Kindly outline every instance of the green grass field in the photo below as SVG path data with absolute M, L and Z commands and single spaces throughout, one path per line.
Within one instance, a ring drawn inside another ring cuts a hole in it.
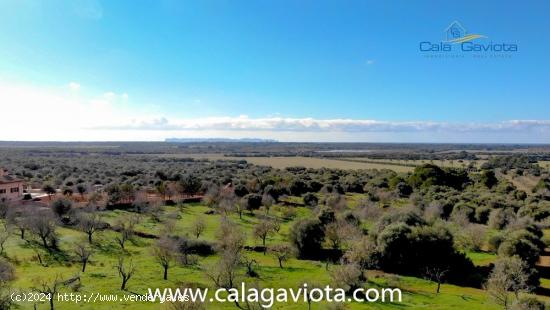
M 415 166 L 430 163 L 444 167 L 462 168 L 468 166 L 471 162 L 475 167 L 479 167 L 487 160 L 479 160 L 473 161 L 465 160 L 461 161 L 457 160 L 404 160 L 374 159 L 363 157 L 327 158 L 305 157 L 301 156 L 267 157 L 227 157 L 222 154 L 205 153 L 199 154 L 150 154 L 151 156 L 173 158 L 188 158 L 214 160 L 243 160 L 256 165 L 269 166 L 274 168 L 283 169 L 288 167 L 301 166 L 308 168 L 316 168 L 350 169 L 354 170 L 365 169 L 387 169 L 402 173 L 411 172 Z
M 415 167 L 406 166 L 399 163 L 393 164 L 370 162 L 361 162 L 357 160 L 347 160 L 346 158 L 338 159 L 334 159 L 298 156 L 264 157 L 227 157 L 222 154 L 213 154 L 203 153 L 201 154 L 150 154 L 150 156 L 170 158 L 188 158 L 212 160 L 245 160 L 251 164 L 263 166 L 268 166 L 279 169 L 299 166 L 309 168 L 317 169 L 321 168 L 340 169 L 358 170 L 363 169 L 389 169 L 398 172 L 411 172 Z
M 152 239 L 137 238 L 132 242 L 128 242 L 126 252 L 122 251 L 114 241 L 116 232 L 109 230 L 100 231 L 94 237 L 94 253 L 85 273 L 80 273 L 80 264 L 76 262 L 66 262 L 72 260 L 74 243 L 87 242 L 84 233 L 69 228 L 59 228 L 58 232 L 62 253 L 55 256 L 48 256 L 43 250 L 39 250 L 48 265 L 43 267 L 37 262 L 35 250 L 14 233 L 8 241 L 5 253 L 16 267 L 16 278 L 12 286 L 15 291 L 30 292 L 42 278 L 50 280 L 58 276 L 64 279 L 80 274 L 81 286 L 73 288 L 64 287 L 59 291 L 66 292 L 77 291 L 81 294 L 98 293 L 123 295 L 128 294 L 145 294 L 148 288 L 179 287 L 183 284 L 194 284 L 199 287 L 209 287 L 213 289 L 211 281 L 205 276 L 204 270 L 216 260 L 216 256 L 202 258 L 196 266 L 186 266 L 176 265 L 169 269 L 169 280 L 162 280 L 162 268 L 154 259 L 151 250 Z M 402 303 L 384 304 L 349 303 L 349 309 L 419 309 L 423 308 L 438 309 L 500 309 L 487 296 L 484 290 L 444 284 L 440 294 L 435 294 L 436 283 L 421 279 L 387 274 L 377 271 L 370 271 L 368 275 L 367 287 L 398 287 L 404 292 Z M 247 251 L 246 255 L 259 263 L 256 269 L 259 275 L 257 279 L 245 277 L 243 270 L 239 279 L 251 283 L 258 281 L 261 287 L 288 288 L 298 287 L 305 282 L 325 285 L 330 283 L 330 278 L 322 262 L 292 259 L 285 263 L 285 269 L 279 268 L 276 260 L 271 255 Z M 200 238 L 212 241 L 216 239 L 216 233 L 220 219 L 220 215 L 204 215 L 208 208 L 200 204 L 190 204 L 183 207 L 165 207 L 163 219 L 169 218 L 175 221 L 173 233 L 179 235 L 191 234 L 191 225 L 199 217 L 204 217 L 208 228 Z M 145 302 L 118 302 L 115 307 L 112 302 L 103 302 L 92 304 L 83 303 L 76 305 L 69 302 L 58 302 L 55 309 L 110 309 L 114 308 L 143 309 L 163 309 L 167 306 Z M 120 256 L 133 261 L 137 269 L 136 274 L 131 278 L 125 291 L 119 290 L 120 282 L 115 265 Z M 247 245 L 259 245 L 260 241 L 252 238 L 250 232 L 254 224 L 258 221 L 257 217 L 245 214 L 241 221 L 235 214 L 230 217 L 248 233 Z M 144 216 L 135 230 L 157 234 L 163 226 L 151 218 Z M 467 253 L 476 265 L 486 265 L 495 259 L 495 255 L 483 253 Z M 292 221 L 282 222 L 280 233 L 276 236 L 268 239 L 268 245 L 284 241 Z M 130 212 L 118 211 L 101 211 L 103 221 L 113 223 Z M 307 305 L 303 304 L 277 304 L 273 309 L 306 309 Z M 224 304 L 209 304 L 206 309 L 235 309 L 234 305 L 230 303 Z M 307 217 L 310 212 L 307 208 L 298 208 L 297 218 Z M 18 304 L 23 309 L 33 309 L 34 303 L 22 302 Z M 39 309 L 48 309 L 48 304 L 38 303 Z M 324 309 L 327 305 L 314 305 L 312 309 Z M 278 215 L 278 206 L 271 209 L 272 214 Z M 542 284 L 547 285 L 549 280 L 544 279 Z M 540 298 L 549 301 L 547 297 Z
M 342 160 L 347 160 L 361 162 L 367 162 L 373 164 L 379 164 L 388 167 L 387 169 L 391 169 L 390 166 L 397 167 L 402 166 L 410 169 L 404 172 L 412 171 L 415 166 L 419 166 L 425 164 L 432 164 L 437 165 L 441 167 L 458 168 L 463 168 L 467 167 L 472 164 L 476 167 L 480 167 L 487 160 L 412 160 L 390 159 L 374 159 L 363 157 L 352 157 L 348 158 L 342 158 Z M 401 171 L 395 170 L 398 172 L 403 172 Z

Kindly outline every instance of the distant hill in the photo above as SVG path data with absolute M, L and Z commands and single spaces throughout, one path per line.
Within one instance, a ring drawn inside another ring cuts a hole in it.
M 228 138 L 168 138 L 164 140 L 166 141 L 164 142 L 180 143 L 185 143 L 208 142 L 255 142 L 272 143 L 277 142 L 279 141 L 271 139 L 249 138 L 234 139 Z

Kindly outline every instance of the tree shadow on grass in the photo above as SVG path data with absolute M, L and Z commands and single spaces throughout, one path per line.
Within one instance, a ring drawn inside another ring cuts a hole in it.
M 96 242 L 93 244 L 93 248 L 101 253 L 109 256 L 126 254 L 119 246 L 113 243 L 109 242 Z
M 55 264 L 67 263 L 71 261 L 71 256 L 65 251 L 64 251 L 58 247 L 46 249 L 40 242 L 33 240 L 25 240 L 28 241 L 21 245 L 21 248 L 28 249 L 32 250 L 35 254 L 31 260 L 38 260 L 42 266 L 46 267 Z
M 536 288 L 535 293 L 538 295 L 546 296 L 550 296 L 550 288 L 540 287 L 540 286 Z

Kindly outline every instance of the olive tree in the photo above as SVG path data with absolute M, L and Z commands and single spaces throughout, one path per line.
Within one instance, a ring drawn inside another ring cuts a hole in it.
M 134 232 L 134 228 L 135 222 L 131 219 L 126 218 L 124 219 L 120 219 L 118 220 L 116 226 L 115 224 L 115 228 L 119 233 L 119 235 L 115 237 L 115 241 L 118 243 L 122 250 L 124 250 L 126 241 L 127 241 L 133 238 Z
M 82 265 L 82 272 L 85 272 L 86 267 L 92 254 L 92 249 L 82 244 L 77 244 L 75 247 L 75 253 L 80 261 Z
M 242 252 L 244 247 L 245 237 L 239 227 L 226 219 L 223 219 L 218 234 L 218 252 L 220 253 L 219 258 L 215 265 L 207 268 L 206 274 L 208 278 L 210 278 L 217 287 L 228 289 L 235 287 L 237 275 L 237 272 L 242 260 Z
M 203 217 L 200 217 L 200 216 L 196 218 L 192 225 L 192 231 L 196 238 L 198 239 L 203 232 L 205 231 L 206 227 L 206 222 Z
M 294 249 L 290 246 L 286 244 L 276 244 L 278 245 L 274 245 L 269 248 L 269 253 L 271 253 L 278 260 L 279 266 L 282 270 L 283 266 L 283 263 L 292 257 L 294 253 Z
M 331 270 L 330 275 L 335 287 L 342 288 L 347 292 L 351 292 L 358 288 L 362 285 L 366 279 L 358 264 L 347 264 L 337 265 Z
M 493 270 L 490 275 L 485 286 L 486 289 L 490 297 L 498 304 L 504 307 L 504 309 L 508 309 L 512 301 L 509 294 L 513 293 L 518 301 L 519 297 L 519 294 L 523 292 L 528 292 L 532 289 L 529 285 L 529 270 L 527 264 L 518 257 L 514 256 L 512 257 L 505 257 L 496 261 Z
M 32 233 L 39 238 L 42 242 L 43 247 L 50 252 L 57 247 L 56 225 L 56 221 L 52 214 L 50 210 L 41 210 L 30 214 L 28 225 Z
M 93 244 L 93 234 L 100 228 L 102 223 L 100 217 L 97 213 L 92 211 L 93 212 L 82 212 L 77 215 L 78 221 L 78 226 L 80 230 L 86 233 L 88 240 L 89 244 Z
M 265 249 L 266 245 L 266 241 L 269 235 L 270 236 L 274 231 L 274 226 L 272 222 L 272 221 L 263 219 L 254 226 L 253 230 L 253 234 L 262 241 L 262 245 Z
M 131 261 L 127 264 L 125 264 L 124 259 L 120 257 L 116 266 L 118 273 L 122 280 L 120 289 L 125 291 L 127 283 L 131 278 L 136 271 L 135 265 L 134 265 L 132 261 Z
M 168 271 L 175 257 L 175 252 L 177 254 L 178 246 L 174 239 L 164 236 L 157 241 L 153 247 L 153 254 L 157 262 L 162 266 L 163 270 L 163 279 L 166 280 L 168 279 Z

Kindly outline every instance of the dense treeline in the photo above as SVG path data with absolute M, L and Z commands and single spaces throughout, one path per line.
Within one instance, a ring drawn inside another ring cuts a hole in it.
M 396 143 L 296 143 L 274 142 L 187 142 L 183 143 L 167 142 L 10 142 L 0 141 L 0 150 L 18 150 L 26 154 L 44 154 L 48 155 L 61 154 L 74 156 L 96 154 L 102 155 L 145 154 L 186 154 L 209 153 L 224 154 L 228 156 L 284 156 L 367 157 L 375 159 L 430 160 L 472 160 L 479 159 L 479 156 L 493 156 L 523 154 L 529 154 L 530 159 L 550 160 L 549 146 L 533 145 L 493 144 L 489 145 L 479 144 L 418 144 Z

